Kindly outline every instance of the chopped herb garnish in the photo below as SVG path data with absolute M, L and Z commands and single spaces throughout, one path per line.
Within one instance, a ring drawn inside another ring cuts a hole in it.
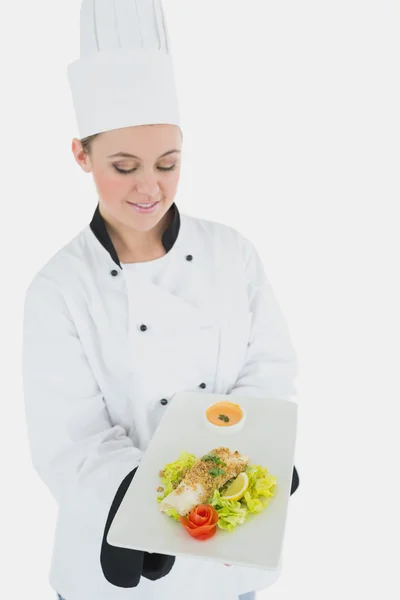
M 218 419 L 225 422 L 229 422 L 230 420 L 228 416 L 223 414 L 220 414 L 218 417 Z
M 208 461 L 212 462 L 216 465 L 218 465 L 226 467 L 227 465 L 223 462 L 221 460 L 218 456 L 211 454 L 212 455 L 207 455 L 203 456 L 201 460 L 204 461 L 208 462 Z
M 218 477 L 222 475 L 225 475 L 226 473 L 225 471 L 219 468 L 215 468 L 208 471 L 208 473 L 214 477 Z
M 205 455 L 200 459 L 203 461 L 213 461 L 217 458 L 216 455 Z

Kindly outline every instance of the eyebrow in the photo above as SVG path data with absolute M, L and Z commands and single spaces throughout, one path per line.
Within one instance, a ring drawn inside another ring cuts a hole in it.
M 129 153 L 123 152 L 119 152 L 108 156 L 109 158 L 114 157 L 122 157 L 139 159 L 140 161 L 140 157 L 134 155 Z M 157 158 L 161 158 L 170 154 L 175 153 L 180 153 L 180 150 L 174 149 L 168 151 L 164 153 L 159 157 Z

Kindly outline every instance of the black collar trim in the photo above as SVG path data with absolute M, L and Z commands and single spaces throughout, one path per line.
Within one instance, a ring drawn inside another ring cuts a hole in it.
M 90 224 L 90 228 L 97 239 L 109 253 L 113 261 L 122 269 L 122 267 L 117 253 L 106 228 L 105 222 L 100 212 L 98 203 Z M 181 223 L 180 213 L 175 203 L 171 206 L 170 210 L 173 214 L 173 218 L 162 236 L 162 242 L 166 252 L 170 251 L 174 245 L 179 234 Z

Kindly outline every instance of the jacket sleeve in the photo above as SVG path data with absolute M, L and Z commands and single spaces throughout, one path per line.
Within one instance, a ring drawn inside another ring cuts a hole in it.
M 266 396 L 289 400 L 296 395 L 296 389 L 294 383 L 298 370 L 296 353 L 292 344 L 287 324 L 267 277 L 260 257 L 252 242 L 243 237 L 243 252 L 249 299 L 249 309 L 252 314 L 252 321 L 250 337 L 246 358 L 238 377 L 229 393 L 233 395 Z M 294 466 L 291 493 L 295 491 L 299 484 L 299 476 Z
M 27 429 L 32 462 L 37 473 L 49 489 L 60 507 L 66 506 L 71 513 L 76 514 L 97 536 L 104 531 L 103 543 L 99 553 L 103 573 L 110 582 L 119 587 L 136 587 L 142 574 L 157 579 L 165 575 L 166 565 L 171 568 L 172 557 L 152 554 L 148 557 L 141 551 L 119 549 L 107 544 L 105 538 L 118 507 L 140 462 L 142 452 L 136 448 L 121 425 L 111 423 L 106 404 L 93 374 L 76 329 L 61 292 L 54 281 L 39 273 L 28 287 L 24 303 L 22 366 L 23 388 Z M 120 561 L 122 551 L 126 561 Z

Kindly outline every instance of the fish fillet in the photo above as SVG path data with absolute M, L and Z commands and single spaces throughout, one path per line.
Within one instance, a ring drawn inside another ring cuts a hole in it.
M 175 510 L 182 516 L 187 515 L 193 508 L 210 500 L 216 489 L 220 489 L 226 482 L 238 476 L 240 472 L 244 471 L 249 461 L 249 457 L 241 455 L 237 451 L 233 452 L 227 448 L 219 447 L 209 452 L 208 456 L 215 456 L 227 466 L 222 466 L 216 462 L 205 460 L 198 460 L 186 473 L 184 477 L 175 490 L 163 499 L 160 504 L 160 511 L 165 511 L 171 508 Z M 216 468 L 221 468 L 225 473 L 214 477 L 209 471 Z

